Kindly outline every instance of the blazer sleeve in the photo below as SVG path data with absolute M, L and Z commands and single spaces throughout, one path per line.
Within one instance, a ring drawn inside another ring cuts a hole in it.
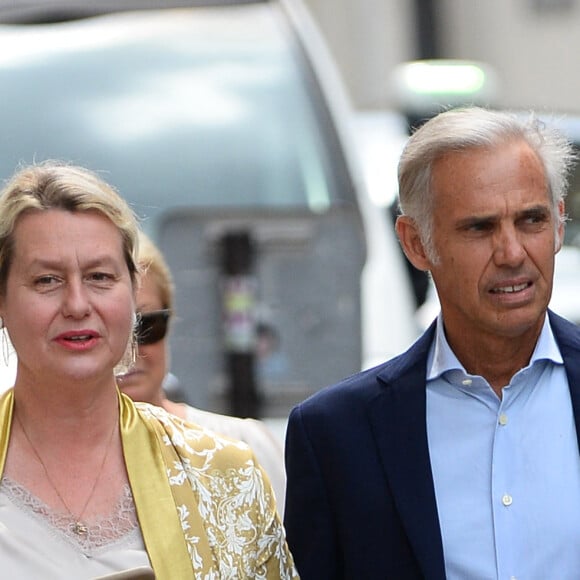
M 290 413 L 286 437 L 285 455 L 286 459 L 287 481 L 285 512 L 285 523 L 288 544 L 294 557 L 296 566 L 302 580 L 342 579 L 339 553 L 329 499 L 315 450 L 311 444 L 301 408 L 299 405 Z

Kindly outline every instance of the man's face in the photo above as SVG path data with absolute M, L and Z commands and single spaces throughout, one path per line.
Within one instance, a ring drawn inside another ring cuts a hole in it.
M 475 333 L 514 338 L 539 331 L 551 296 L 555 253 L 559 248 L 564 226 L 554 226 L 559 217 L 555 215 L 546 188 L 543 168 L 536 156 L 524 142 L 514 141 L 494 149 L 479 149 L 449 154 L 439 159 L 433 166 L 432 187 L 435 197 L 435 209 L 433 215 L 433 242 L 439 259 L 437 263 L 428 265 L 437 289 L 448 336 L 456 341 Z

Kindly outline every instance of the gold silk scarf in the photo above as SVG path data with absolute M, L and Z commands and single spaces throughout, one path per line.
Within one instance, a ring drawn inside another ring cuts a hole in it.
M 166 474 L 167 470 L 163 451 L 166 455 L 172 448 L 160 445 L 165 433 L 160 423 L 151 421 L 146 423 L 142 419 L 135 406 L 126 395 L 120 395 L 120 422 L 124 456 L 139 521 L 147 552 L 157 580 L 186 579 L 194 579 L 194 574 L 176 506 L 192 500 L 184 496 L 187 489 L 178 488 L 175 499 Z M 211 551 L 203 535 L 200 548 L 206 558 L 211 557 Z M 170 459 L 179 461 L 178 456 Z
M 143 403 L 134 403 L 126 396 L 119 393 L 121 435 L 124 455 L 139 522 L 147 552 L 157 580 L 206 580 L 251 578 L 259 580 L 292 579 L 298 576 L 286 544 L 284 533 L 267 476 L 257 465 L 251 451 L 245 444 L 221 437 L 193 424 L 189 424 L 157 407 Z M 12 421 L 14 396 L 11 388 L 0 398 L 0 473 L 3 472 Z

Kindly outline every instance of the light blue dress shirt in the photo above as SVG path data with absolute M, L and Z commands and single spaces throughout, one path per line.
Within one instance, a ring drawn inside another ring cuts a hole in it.
M 436 336 L 429 355 L 427 370 L 427 419 L 428 439 L 448 580 L 580 580 L 580 456 L 568 384 L 562 358 L 547 318 L 529 365 L 514 375 L 500 400 L 484 378 L 468 374 L 449 347 L 440 316 L 437 322 Z

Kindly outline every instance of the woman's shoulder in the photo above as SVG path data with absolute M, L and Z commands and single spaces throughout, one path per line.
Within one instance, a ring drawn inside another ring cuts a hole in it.
M 282 457 L 283 451 L 281 446 L 276 437 L 265 423 L 256 419 L 235 417 L 206 411 L 186 405 L 186 420 L 193 424 L 196 424 L 228 437 L 245 442 L 256 452 L 261 453 L 272 453 L 276 456 Z
M 150 424 L 156 425 L 158 429 L 162 429 L 168 443 L 181 450 L 182 453 L 204 458 L 205 463 L 211 460 L 218 465 L 222 463 L 227 463 L 231 469 L 233 463 L 246 467 L 248 460 L 252 460 L 252 452 L 247 443 L 230 436 L 226 433 L 216 431 L 205 425 L 188 419 L 183 419 L 171 413 L 160 407 L 146 403 L 134 403 L 143 419 Z
M 247 443 L 215 432 L 203 426 L 180 418 L 159 407 L 145 403 L 135 403 L 136 407 L 141 417 L 157 435 L 161 445 L 161 452 L 171 474 L 170 479 L 178 480 L 182 474 L 187 474 L 190 481 L 196 481 L 195 486 L 200 490 L 204 489 L 208 492 L 217 493 L 233 497 L 245 493 L 250 489 L 254 489 L 254 498 L 260 498 L 254 508 L 258 507 L 262 510 L 270 506 L 272 499 L 270 486 L 264 481 L 253 451 Z
M 221 434 L 237 439 L 245 440 L 244 435 L 262 432 L 263 428 L 262 424 L 258 421 L 253 419 L 248 419 L 231 416 L 203 410 L 188 405 L 184 405 L 186 410 L 186 420 L 191 423 L 196 424 Z
M 255 577 L 297 577 L 284 540 L 284 531 L 277 514 L 275 499 L 270 483 L 255 461 L 253 452 L 247 444 L 216 433 L 203 426 L 180 418 L 159 407 L 144 403 L 136 403 L 135 406 L 141 418 L 157 436 L 171 490 L 180 508 L 184 529 L 193 530 L 199 529 L 195 522 L 200 521 L 216 555 L 238 566 L 245 565 L 250 561 L 260 569 Z M 191 492 L 195 495 L 196 510 L 192 510 L 188 499 Z M 228 541 L 215 542 L 215 538 L 228 538 Z M 192 544 L 192 549 L 197 550 L 198 546 Z

